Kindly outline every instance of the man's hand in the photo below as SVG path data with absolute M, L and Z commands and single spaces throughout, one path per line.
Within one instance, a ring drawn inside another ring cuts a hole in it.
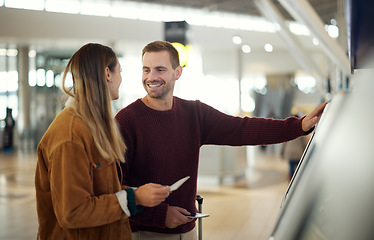
M 190 214 L 187 210 L 182 208 L 173 206 L 169 206 L 167 212 L 166 217 L 166 221 L 165 223 L 166 227 L 171 228 L 175 228 L 185 223 L 193 221 L 194 220 L 187 217 L 185 216 Z
M 304 132 L 306 132 L 310 130 L 318 121 L 327 103 L 328 102 L 325 102 L 316 107 L 313 111 L 302 120 L 302 128 Z
M 169 192 L 170 192 L 169 186 L 164 186 L 159 184 L 149 183 L 139 187 L 134 191 L 135 195 L 136 203 L 137 205 L 141 205 L 147 207 L 153 207 L 158 205 L 164 201 L 169 196 Z

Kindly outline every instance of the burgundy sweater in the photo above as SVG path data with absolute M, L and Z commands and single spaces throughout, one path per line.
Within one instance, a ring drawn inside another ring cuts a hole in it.
M 240 146 L 245 145 L 260 145 L 280 143 L 294 139 L 307 133 L 302 130 L 301 125 L 302 118 L 290 117 L 284 120 L 280 120 L 250 117 L 241 118 L 227 115 L 199 101 L 189 101 L 174 97 L 172 110 L 162 111 L 154 110 L 148 107 L 139 99 L 120 111 L 116 116 L 122 134 L 128 149 L 126 156 L 126 162 L 123 166 L 123 184 L 135 187 L 151 182 L 165 185 L 169 185 L 186 176 L 192 176 L 178 190 L 171 193 L 164 203 L 152 208 L 146 208 L 138 214 L 131 216 L 130 221 L 133 233 L 140 230 L 164 233 L 186 233 L 194 228 L 196 222 L 191 222 L 172 229 L 165 227 L 166 212 L 168 205 L 181 207 L 190 212 L 196 212 L 196 198 L 199 152 L 201 146 L 206 144 Z

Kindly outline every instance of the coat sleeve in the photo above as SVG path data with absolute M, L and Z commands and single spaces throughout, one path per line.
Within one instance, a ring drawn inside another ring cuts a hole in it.
M 123 212 L 120 206 L 117 198 L 115 194 L 103 194 L 95 197 L 93 179 L 93 167 L 83 146 L 72 142 L 68 142 L 62 144 L 55 149 L 50 159 L 50 176 L 51 196 L 56 217 L 61 226 L 67 228 L 81 228 L 98 226 L 110 223 L 119 220 Z

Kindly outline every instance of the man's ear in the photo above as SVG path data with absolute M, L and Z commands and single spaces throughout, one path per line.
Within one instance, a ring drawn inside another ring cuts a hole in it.
M 180 66 L 178 66 L 175 70 L 175 80 L 178 80 L 182 74 L 183 68 Z
M 107 66 L 105 69 L 105 73 L 107 81 L 107 82 L 111 82 L 112 80 L 111 76 L 111 72 L 109 68 Z

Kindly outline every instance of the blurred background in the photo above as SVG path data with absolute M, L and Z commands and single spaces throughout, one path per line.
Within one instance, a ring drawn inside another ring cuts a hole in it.
M 72 54 L 84 44 L 90 42 L 98 42 L 112 47 L 118 55 L 123 69 L 123 81 L 120 98 L 114 105 L 116 111 L 145 94 L 141 84 L 141 50 L 149 41 L 164 40 L 180 43 L 178 47 L 185 66 L 182 77 L 176 86 L 176 95 L 188 99 L 199 99 L 228 114 L 281 118 L 297 113 L 306 113 L 333 92 L 341 90 L 349 72 L 346 25 L 342 0 L 306 1 L 277 1 L 207 0 L 201 1 L 135 0 L 110 1 L 102 0 L 0 0 L 0 118 L 5 120 L 7 107 L 12 109 L 12 116 L 16 121 L 15 128 L 14 147 L 23 151 L 33 151 L 50 122 L 63 106 L 60 97 L 61 74 Z

